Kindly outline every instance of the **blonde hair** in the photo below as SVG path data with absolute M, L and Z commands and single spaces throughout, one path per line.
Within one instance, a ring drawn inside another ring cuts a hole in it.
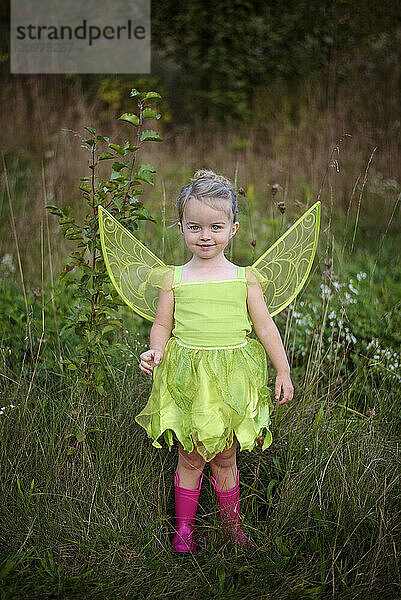
M 210 170 L 202 169 L 196 171 L 191 179 L 191 183 L 186 185 L 181 188 L 180 195 L 177 202 L 178 215 L 181 223 L 186 204 L 190 198 L 195 198 L 205 203 L 214 208 L 220 208 L 226 212 L 226 200 L 230 201 L 230 217 L 234 223 L 238 220 L 238 210 L 237 197 L 231 182 L 223 176 L 218 174 Z M 219 199 L 223 200 L 223 203 L 218 203 Z

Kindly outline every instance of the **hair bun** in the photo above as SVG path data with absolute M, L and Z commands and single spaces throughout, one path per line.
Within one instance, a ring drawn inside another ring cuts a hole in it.
M 208 178 L 219 182 L 227 185 L 231 187 L 231 183 L 228 179 L 221 175 L 216 174 L 214 171 L 205 169 L 200 169 L 195 172 L 193 178 L 190 180 L 194 181 L 201 178 Z
M 181 224 L 186 204 L 189 198 L 195 198 L 214 207 L 216 200 L 225 199 L 229 201 L 231 205 L 230 213 L 235 223 L 238 217 L 238 209 L 237 196 L 231 183 L 228 179 L 221 175 L 216 174 L 214 171 L 206 169 L 200 169 L 196 171 L 191 179 L 191 183 L 184 185 L 181 189 L 177 204 L 179 219 Z

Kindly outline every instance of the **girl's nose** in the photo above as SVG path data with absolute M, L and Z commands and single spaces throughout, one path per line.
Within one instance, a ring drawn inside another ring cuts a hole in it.
M 210 235 L 208 231 L 203 231 L 201 234 L 201 239 L 206 241 L 210 239 Z

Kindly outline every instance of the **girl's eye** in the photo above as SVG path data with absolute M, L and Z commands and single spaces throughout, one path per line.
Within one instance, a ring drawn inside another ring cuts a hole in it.
M 199 226 L 193 225 L 188 227 L 190 228 L 188 229 L 195 231 L 199 229 Z M 218 225 L 213 225 L 212 228 L 215 232 L 217 230 L 222 229 L 222 227 Z

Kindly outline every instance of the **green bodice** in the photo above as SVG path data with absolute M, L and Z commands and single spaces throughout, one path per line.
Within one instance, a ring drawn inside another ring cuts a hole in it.
M 181 282 L 182 266 L 176 266 L 174 272 L 173 289 L 175 301 L 174 318 L 175 325 L 172 334 L 180 344 L 201 348 L 216 348 L 246 345 L 246 337 L 252 330 L 252 326 L 248 317 L 247 304 L 247 292 L 248 286 L 244 267 L 237 267 L 237 276 L 231 279 L 203 281 L 189 281 Z

